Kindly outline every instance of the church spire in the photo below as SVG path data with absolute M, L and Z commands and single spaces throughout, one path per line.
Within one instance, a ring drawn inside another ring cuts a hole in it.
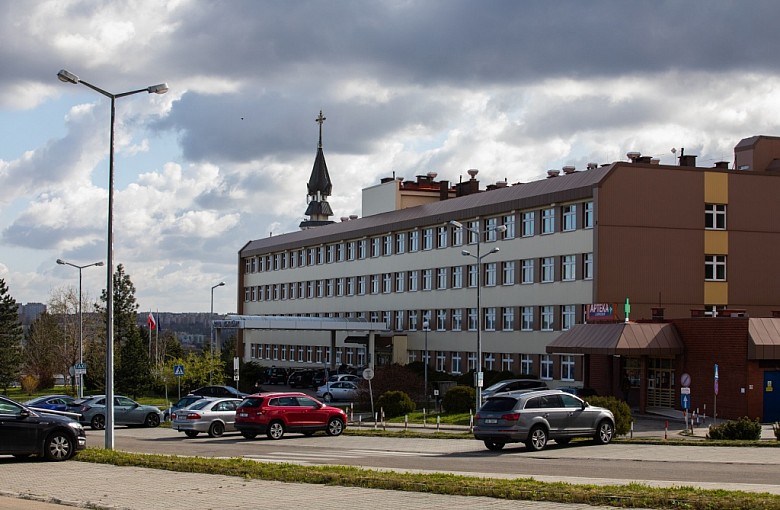
M 333 213 L 327 200 L 332 191 L 332 185 L 325 160 L 322 145 L 322 125 L 326 119 L 320 109 L 319 115 L 315 120 L 319 125 L 319 138 L 317 151 L 313 168 L 307 185 L 308 195 L 307 199 L 308 203 L 305 215 L 309 216 L 309 220 L 304 220 L 299 226 L 303 229 L 334 223 L 328 219 Z

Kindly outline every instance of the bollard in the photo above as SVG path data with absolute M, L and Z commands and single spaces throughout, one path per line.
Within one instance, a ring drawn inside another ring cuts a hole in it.
M 408 430 L 408 415 L 407 413 L 404 417 L 404 430 Z
M 383 408 L 380 409 L 381 414 L 381 418 L 382 422 L 383 430 L 386 430 L 386 426 L 385 415 Z
M 469 433 L 473 433 L 474 423 L 474 417 L 471 410 L 469 410 Z
M 375 431 L 377 429 L 378 419 L 378 413 L 375 413 L 374 416 L 374 427 Z
M 665 440 L 667 440 L 668 436 L 668 420 L 665 421 L 664 439 Z
M 358 428 L 360 428 L 362 424 L 362 415 L 359 415 L 358 418 Z
M 423 428 L 425 428 L 427 423 L 426 422 L 426 410 L 427 409 L 423 408 Z
M 436 420 L 436 427 L 437 433 L 440 429 L 440 417 L 441 416 L 437 415 Z
M 354 404 L 352 403 L 350 403 L 350 409 L 349 416 L 350 421 L 354 421 Z
M 630 426 L 630 439 L 633 439 L 634 426 L 634 422 L 632 419 Z

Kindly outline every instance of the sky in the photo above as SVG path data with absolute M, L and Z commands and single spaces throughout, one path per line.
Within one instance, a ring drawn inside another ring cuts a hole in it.
M 250 240 L 296 231 L 306 209 L 306 186 L 317 150 L 319 111 L 324 112 L 323 147 L 334 189 L 330 201 L 335 218 L 361 213 L 361 190 L 393 175 L 409 179 L 435 171 L 440 179 L 456 182 L 474 167 L 483 186 L 506 178 L 510 183 L 544 178 L 548 169 L 625 160 L 630 150 L 661 159 L 661 164 L 676 164 L 673 149 L 698 156 L 699 167 L 733 159 L 733 148 L 743 137 L 780 134 L 779 1 L 568 0 L 332 0 L 328 1 L 204 0 L 0 0 L 0 275 L 17 303 L 48 302 L 56 290 L 78 287 L 78 269 L 55 263 L 59 258 L 80 266 L 106 260 L 110 99 L 87 87 L 57 80 L 61 68 L 113 95 L 167 82 L 167 95 L 140 93 L 116 99 L 114 226 L 114 264 L 122 264 L 135 286 L 140 311 L 209 312 L 212 292 L 216 314 L 237 310 L 238 251 Z M 106 266 L 83 268 L 83 293 L 95 300 L 106 286 Z

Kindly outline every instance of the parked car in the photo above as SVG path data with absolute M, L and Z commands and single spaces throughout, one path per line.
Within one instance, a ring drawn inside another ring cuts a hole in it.
M 324 369 L 315 369 L 315 373 L 312 379 L 312 387 L 316 388 L 324 384 L 325 384 L 327 378 L 328 372 Z
M 357 384 L 363 378 L 353 374 L 334 374 L 329 376 L 326 382 L 331 383 L 341 381 L 346 381 L 353 382 Z
M 76 398 L 66 395 L 48 395 L 42 396 L 24 402 L 25 406 L 38 409 L 43 409 L 61 411 L 69 411 L 68 405 L 74 402 Z
M 39 456 L 51 461 L 62 461 L 72 458 L 77 452 L 86 448 L 86 434 L 83 426 L 76 421 L 66 416 L 58 415 L 37 411 L 6 397 L 0 396 L 0 454 L 23 458 L 33 455 Z
M 224 432 L 236 431 L 234 425 L 237 406 L 241 403 L 243 399 L 227 398 L 203 398 L 184 408 L 179 409 L 172 414 L 172 428 L 183 433 L 188 437 L 193 438 L 203 431 L 213 438 L 222 436 Z
M 482 399 L 484 400 L 496 394 L 516 391 L 531 390 L 548 389 L 548 386 L 546 382 L 539 379 L 509 379 L 500 381 L 482 390 Z
M 358 386 L 353 382 L 344 380 L 325 384 L 325 385 L 318 387 L 316 394 L 326 402 L 330 402 L 334 400 L 354 400 L 357 398 L 359 390 Z
M 560 390 L 544 390 L 519 393 L 505 393 L 488 398 L 475 415 L 474 437 L 483 441 L 488 449 L 496 451 L 501 450 L 507 443 L 524 442 L 529 449 L 537 451 L 542 450 L 551 438 L 560 444 L 567 444 L 574 437 L 592 437 L 598 444 L 608 444 L 613 438 L 615 427 L 614 415 L 608 409 L 591 406 L 578 397 Z
M 256 394 L 246 397 L 236 410 L 235 428 L 247 439 L 253 439 L 259 434 L 265 433 L 270 439 L 281 439 L 285 433 L 302 433 L 309 436 L 318 431 L 324 431 L 330 436 L 339 436 L 347 425 L 347 415 L 343 410 L 326 405 L 303 393 L 290 392 Z
M 194 395 L 190 394 L 180 398 L 177 402 L 173 404 L 170 408 L 163 411 L 163 418 L 165 422 L 171 419 L 171 416 L 176 410 L 185 408 L 198 401 L 210 397 L 205 397 L 201 395 Z
M 113 411 L 115 425 L 142 425 L 148 427 L 156 427 L 160 424 L 163 414 L 158 407 L 147 405 L 142 405 L 125 396 L 114 396 Z M 81 424 L 89 424 L 92 429 L 101 430 L 105 428 L 106 411 L 105 407 L 106 401 L 104 394 L 76 400 L 73 404 L 77 406 L 78 412 L 81 416 L 80 420 Z
M 310 369 L 306 369 L 302 370 L 296 370 L 292 372 L 289 376 L 286 384 L 292 388 L 300 387 L 305 388 L 312 387 L 312 381 L 315 375 L 315 371 Z
M 265 369 L 264 376 L 264 384 L 286 384 L 288 379 L 289 373 L 287 369 L 282 367 L 270 367 Z
M 240 391 L 234 387 L 222 385 L 211 385 L 199 388 L 190 392 L 190 395 L 196 395 L 208 397 L 235 398 L 243 398 L 249 394 Z
M 560 390 L 573 394 L 583 399 L 587 399 L 588 397 L 597 396 L 598 394 L 596 390 L 592 388 L 580 387 L 561 387 Z

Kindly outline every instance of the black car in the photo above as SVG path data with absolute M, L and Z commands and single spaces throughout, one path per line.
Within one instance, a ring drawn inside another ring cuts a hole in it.
M 312 387 L 312 379 L 314 375 L 314 370 L 306 369 L 302 370 L 296 370 L 292 372 L 289 376 L 286 384 L 292 388 L 305 388 Z
M 0 454 L 23 458 L 33 455 L 39 456 L 51 461 L 61 461 L 69 459 L 74 456 L 76 452 L 86 448 L 86 434 L 83 426 L 76 421 L 66 416 L 35 411 L 11 399 L 0 396 Z
M 212 385 L 210 386 L 205 386 L 197 389 L 190 392 L 190 395 L 195 395 L 209 397 L 232 398 L 243 398 L 249 394 L 242 392 L 231 386 L 217 385 Z
M 264 384 L 279 384 L 283 385 L 287 383 L 289 373 L 286 368 L 278 367 L 270 367 L 265 370 L 264 377 Z

